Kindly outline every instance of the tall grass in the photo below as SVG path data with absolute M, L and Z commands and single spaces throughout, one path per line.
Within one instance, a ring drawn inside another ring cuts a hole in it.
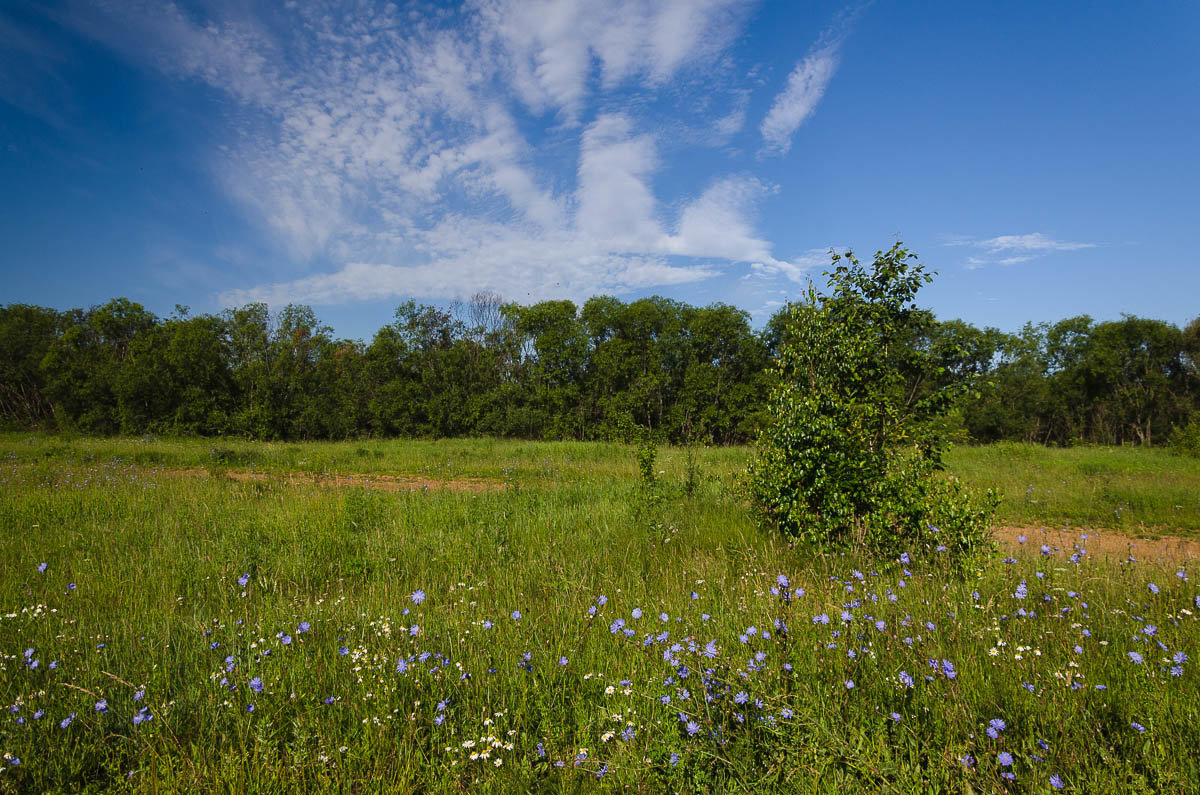
M 508 485 L 499 490 L 386 492 L 173 475 L 170 467 L 203 466 L 201 442 L 40 442 L 65 446 L 51 456 L 15 455 L 0 469 L 0 699 L 10 710 L 0 722 L 0 791 L 545 791 L 896 791 L 900 792 L 1045 791 L 1055 782 L 1083 792 L 1197 791 L 1200 703 L 1196 671 L 1198 590 L 1190 569 L 1092 558 L 1082 537 L 1074 549 L 1039 551 L 1039 539 L 964 576 L 953 571 L 935 550 L 911 550 L 908 563 L 823 555 L 787 545 L 754 531 L 727 480 L 745 453 L 709 450 L 697 489 L 683 493 L 684 452 L 664 450 L 657 493 L 637 485 L 632 454 L 618 446 L 364 443 L 397 471 L 418 471 L 441 459 L 455 476 L 496 477 L 495 464 L 511 467 Z M 231 446 L 283 471 L 320 455 L 331 465 L 376 459 L 347 445 Z M 129 464 L 132 446 L 163 455 L 157 469 Z

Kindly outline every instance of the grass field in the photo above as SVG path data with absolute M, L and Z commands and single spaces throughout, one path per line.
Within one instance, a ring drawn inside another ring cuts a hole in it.
M 473 441 L 286 444 L 198 441 L 78 440 L 25 435 L 0 436 L 0 700 L 9 710 L 0 725 L 0 791 L 594 791 L 1042 792 L 1200 792 L 1200 698 L 1196 666 L 1200 596 L 1190 564 L 1101 558 L 1085 550 L 1092 526 L 1195 535 L 1200 529 L 1200 464 L 1156 451 L 995 447 L 952 450 L 947 469 L 972 483 L 1006 487 L 1000 522 L 1080 528 L 1071 548 L 1019 547 L 961 576 L 933 550 L 912 549 L 908 562 L 826 556 L 757 533 L 731 486 L 748 450 L 700 450 L 690 480 L 687 450 L 661 450 L 656 488 L 639 485 L 632 453 L 623 445 Z M 335 473 L 412 478 L 402 489 L 331 485 Z

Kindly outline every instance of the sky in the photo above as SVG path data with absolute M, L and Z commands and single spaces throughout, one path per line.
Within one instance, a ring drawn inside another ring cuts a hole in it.
M 308 304 L 341 337 L 369 340 L 406 299 L 441 305 L 488 290 L 517 303 L 611 295 L 627 300 L 658 294 L 696 305 L 736 304 L 759 325 L 828 267 L 830 249 L 851 249 L 864 261 L 901 240 L 937 277 L 917 298 L 940 317 L 1007 330 L 1084 313 L 1102 321 L 1129 314 L 1186 324 L 1200 312 L 1200 4 L 1193 2 L 818 2 L 726 0 L 475 0 L 459 4 L 111 0 L 15 1 L 0 7 L 0 302 L 86 308 L 123 295 L 166 317 L 180 304 L 197 314 L 253 302 Z

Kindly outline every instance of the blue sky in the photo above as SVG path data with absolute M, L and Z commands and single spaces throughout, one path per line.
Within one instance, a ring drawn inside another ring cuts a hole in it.
M 342 336 L 369 339 L 406 298 L 437 304 L 488 289 L 511 301 L 661 294 L 696 304 L 733 303 L 761 321 L 821 273 L 829 248 L 852 248 L 863 258 L 901 238 L 938 276 L 919 298 L 940 316 L 1016 331 L 1022 324 L 1086 313 L 1103 320 L 1129 313 L 1183 324 L 1200 314 L 1200 58 L 1200 5 L 1193 2 L 1134 3 L 950 2 L 799 3 L 734 0 L 477 0 L 463 4 L 68 2 L 0 6 L 0 302 L 85 307 L 124 295 L 165 316 L 179 303 L 203 313 L 253 301 L 308 304 Z

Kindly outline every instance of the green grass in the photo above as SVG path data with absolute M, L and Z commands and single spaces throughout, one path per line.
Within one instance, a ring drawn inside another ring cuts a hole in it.
M 933 550 L 913 550 L 911 564 L 815 554 L 759 534 L 729 483 L 745 461 L 745 449 L 703 450 L 698 489 L 685 495 L 686 451 L 663 450 L 656 496 L 637 486 L 632 453 L 622 446 L 478 441 L 265 445 L 195 441 L 73 440 L 12 435 L 0 442 L 0 703 L 17 709 L 0 719 L 0 751 L 22 760 L 0 772 L 0 791 L 391 791 L 454 792 L 593 791 L 1042 792 L 1057 774 L 1071 791 L 1190 792 L 1200 790 L 1200 760 L 1183 750 L 1200 745 L 1199 643 L 1195 577 L 1143 563 L 1116 564 L 1063 552 L 988 563 L 965 577 L 953 573 Z M 236 466 L 204 459 L 215 446 L 264 471 L 363 472 L 494 479 L 508 485 L 486 492 L 390 492 L 177 476 L 169 470 Z M 980 483 L 988 461 L 1019 460 L 1005 478 L 1069 469 L 1068 451 L 954 450 L 950 469 Z M 1123 449 L 1112 454 L 1135 483 L 1196 476 L 1177 460 Z M 1015 784 L 1000 778 L 1000 752 L 1013 754 Z M 789 577 L 789 598 L 771 592 L 780 573 Z M 993 717 L 1008 725 L 996 740 L 984 733 Z M 144 707 L 154 718 L 135 725 L 131 718 Z M 635 633 L 609 631 L 617 617 Z
M 372 440 L 331 443 L 268 443 L 221 439 L 86 439 L 24 433 L 0 434 L 0 461 L 27 466 L 87 468 L 106 463 L 146 468 L 238 470 L 280 474 L 297 472 L 318 475 L 332 473 L 405 475 L 433 480 L 481 479 L 530 487 L 598 480 L 625 484 L 638 475 L 629 446 L 609 443 L 533 442 L 480 439 L 428 441 Z M 945 459 L 948 473 L 981 488 L 998 488 L 1004 495 L 996 520 L 1004 525 L 1100 528 L 1141 535 L 1200 536 L 1200 459 L 1178 456 L 1162 449 L 1123 447 L 1049 448 L 1035 445 L 1005 443 L 986 446 L 951 448 Z M 703 478 L 731 486 L 745 468 L 751 448 L 727 447 L 696 450 L 698 471 Z M 687 449 L 662 447 L 658 466 L 669 483 L 686 480 Z

